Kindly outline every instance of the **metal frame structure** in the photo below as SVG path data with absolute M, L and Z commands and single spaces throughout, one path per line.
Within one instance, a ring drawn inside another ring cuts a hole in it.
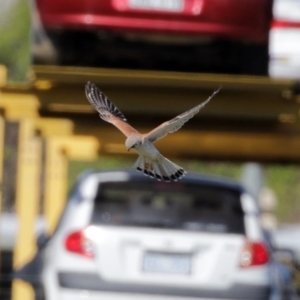
M 0 109 L 2 113 L 0 121 L 0 171 L 1 177 L 9 171 L 5 169 L 5 142 L 6 127 L 9 122 L 16 124 L 12 129 L 18 140 L 12 146 L 17 152 L 15 174 L 8 174 L 17 181 L 12 185 L 15 193 L 10 193 L 9 200 L 14 208 L 18 218 L 18 232 L 16 232 L 16 243 L 13 255 L 13 264 L 15 269 L 27 262 L 36 253 L 36 234 L 35 225 L 38 215 L 42 212 L 46 220 L 47 227 L 46 231 L 51 235 L 64 206 L 67 192 L 68 174 L 68 159 L 91 160 L 98 158 L 99 142 L 93 136 L 79 136 L 73 134 L 74 125 L 71 120 L 65 119 L 41 118 L 39 111 L 40 104 L 35 94 L 25 93 L 19 89 L 10 93 L 0 92 Z M 33 289 L 27 284 L 19 280 L 13 280 L 12 299 L 34 299 Z M 0 82 L 6 82 L 3 77 Z M 1 193 L 5 187 L 2 185 Z
M 161 72 L 43 66 L 34 66 L 35 79 L 26 86 L 9 86 L 6 82 L 6 70 L 0 66 L 0 169 L 0 179 L 2 184 L 5 171 L 5 135 L 8 122 L 16 122 L 17 138 L 16 148 L 17 154 L 16 170 L 15 197 L 12 201 L 19 219 L 19 227 L 14 254 L 14 267 L 20 266 L 33 256 L 36 250 L 35 220 L 39 213 L 43 213 L 47 222 L 47 233 L 52 234 L 65 203 L 67 188 L 67 163 L 69 159 L 92 160 L 103 154 L 128 154 L 124 146 L 124 137 L 112 126 L 100 120 L 97 114 L 88 103 L 84 94 L 84 86 L 87 81 L 95 82 L 121 110 L 135 127 L 142 131 L 146 131 L 205 100 L 211 93 L 213 89 L 223 86 L 221 92 L 193 119 L 178 132 L 160 141 L 158 147 L 163 154 L 170 156 L 222 160 L 294 162 L 300 163 L 300 122 L 299 118 L 300 98 L 297 94 L 297 83 L 290 80 L 275 80 L 257 77 Z M 13 299 L 31 300 L 34 296 L 31 288 L 23 282 L 15 281 L 13 285 Z M 0 194 L 0 212 L 2 207 L 2 194 Z
M 93 135 L 99 140 L 102 146 L 100 152 L 108 154 L 126 154 L 127 150 L 123 147 L 124 137 L 109 124 L 99 120 L 97 114 L 89 104 L 84 94 L 84 86 L 87 81 L 93 81 L 116 104 L 125 115 L 131 124 L 143 132 L 147 131 L 167 120 L 205 100 L 211 93 L 215 89 L 222 85 L 222 89 L 216 97 L 178 132 L 158 142 L 160 150 L 166 155 L 171 156 L 204 159 L 249 161 L 300 162 L 300 142 L 298 137 L 300 132 L 300 122 L 299 118 L 300 100 L 298 84 L 292 80 L 282 80 L 259 77 L 213 74 L 206 74 L 103 69 L 72 67 L 34 66 L 35 80 L 22 92 L 34 94 L 39 100 L 40 107 L 39 111 L 42 116 L 71 119 L 74 123 L 74 133 L 84 135 Z M 17 89 L 7 87 L 3 91 L 11 92 Z

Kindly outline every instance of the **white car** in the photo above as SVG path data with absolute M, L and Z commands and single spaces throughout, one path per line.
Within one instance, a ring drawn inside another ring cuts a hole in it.
M 42 289 L 46 300 L 100 300 L 137 299 L 141 300 L 233 299 L 294 299 L 290 273 L 275 261 L 268 247 L 258 220 L 258 210 L 256 202 L 238 183 L 197 175 L 187 175 L 182 181 L 171 183 L 159 182 L 134 171 L 89 172 L 81 176 L 71 194 L 55 234 L 51 238 L 40 250 L 35 259 L 23 269 L 23 275 L 16 276 L 34 284 L 38 296 L 42 296 Z M 40 272 L 35 285 L 29 273 L 26 280 L 26 271 L 31 274 L 35 263 Z
M 269 39 L 269 54 L 270 58 L 269 65 L 269 76 L 276 78 L 281 78 L 300 79 L 300 0 L 274 0 L 273 9 L 273 21 L 271 27 Z

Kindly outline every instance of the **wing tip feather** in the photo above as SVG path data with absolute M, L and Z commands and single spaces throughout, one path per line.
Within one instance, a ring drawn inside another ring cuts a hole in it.
M 127 120 L 120 110 L 114 104 L 95 84 L 89 81 L 88 80 L 85 86 L 85 93 L 87 98 L 90 103 L 99 113 L 101 118 L 102 118 L 103 110 L 107 111 L 116 117 L 126 122 L 127 122 Z M 107 121 L 107 118 L 104 118 L 105 121 Z

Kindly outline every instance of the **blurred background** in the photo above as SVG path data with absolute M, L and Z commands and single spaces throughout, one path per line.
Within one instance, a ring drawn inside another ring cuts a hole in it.
M 0 205 L 0 299 L 26 299 L 21 296 L 26 283 L 12 281 L 12 270 L 25 265 L 36 253 L 36 239 L 42 231 L 52 234 L 64 207 L 67 196 L 80 173 L 88 169 L 109 169 L 131 167 L 137 157 L 125 149 L 123 136 L 114 128 L 101 120 L 85 98 L 84 89 L 86 81 L 92 81 L 118 106 L 132 125 L 144 132 L 205 100 L 221 84 L 223 89 L 200 113 L 179 131 L 158 142 L 157 147 L 163 154 L 187 170 L 229 178 L 241 182 L 257 199 L 262 211 L 262 225 L 273 232 L 278 245 L 293 250 L 300 259 L 300 119 L 300 0 L 233 0 L 229 1 L 211 0 L 194 1 L 84 0 L 77 1 L 59 0 L 2 0 L 0 14 L 0 176 L 1 182 Z M 34 299 L 33 293 L 28 292 L 28 299 Z

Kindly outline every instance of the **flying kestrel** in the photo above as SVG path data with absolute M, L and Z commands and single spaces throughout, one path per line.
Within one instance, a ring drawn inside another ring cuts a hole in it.
M 162 181 L 176 181 L 185 175 L 186 171 L 163 156 L 159 152 L 155 147 L 153 143 L 167 135 L 168 133 L 172 133 L 178 130 L 202 108 L 207 104 L 220 89 L 214 91 L 212 95 L 205 101 L 191 109 L 166 122 L 165 122 L 148 133 L 144 134 L 140 133 L 129 124 L 124 116 L 118 108 L 92 83 L 88 82 L 85 87 L 85 91 L 87 98 L 92 106 L 96 109 L 103 120 L 113 124 L 115 126 L 127 137 L 125 144 L 128 151 L 133 148 L 140 155 L 134 165 L 134 167 L 139 171 L 144 172 L 144 174 Z

